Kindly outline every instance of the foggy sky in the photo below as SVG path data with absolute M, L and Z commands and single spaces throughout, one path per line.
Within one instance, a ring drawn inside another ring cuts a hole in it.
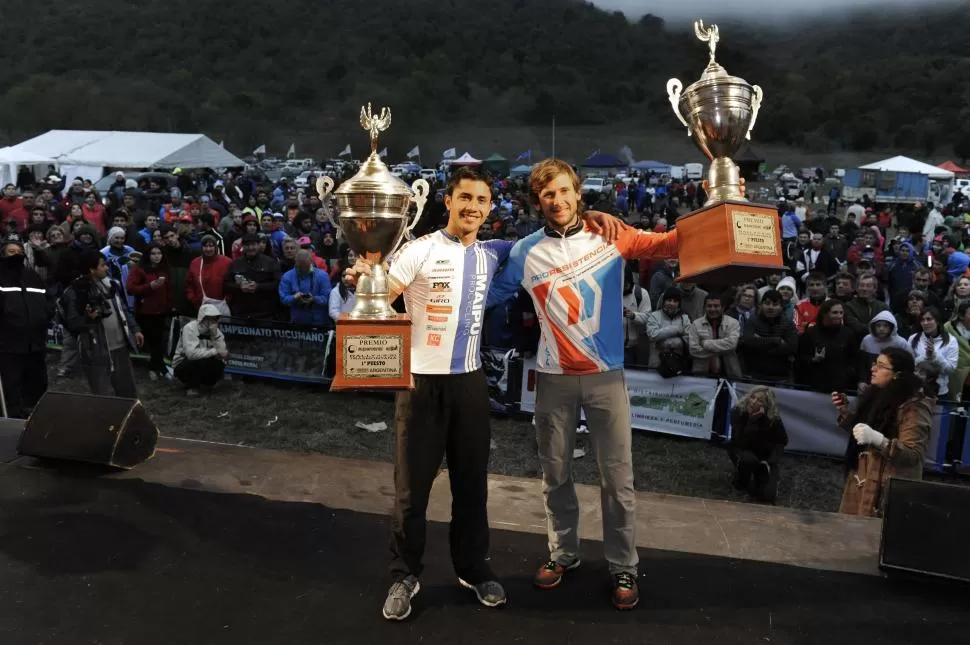
M 647 0 L 589 0 L 595 5 L 607 10 L 619 10 L 634 18 L 651 13 L 671 22 L 702 19 L 709 23 L 711 19 L 721 18 L 726 16 L 747 21 L 783 21 L 811 17 L 837 17 L 848 10 L 872 9 L 880 13 L 905 8 L 926 8 L 932 5 L 956 4 L 967 0 L 753 0 L 688 0 L 684 2 L 651 2 Z

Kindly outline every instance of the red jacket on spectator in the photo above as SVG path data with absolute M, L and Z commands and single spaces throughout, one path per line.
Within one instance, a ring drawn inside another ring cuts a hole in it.
M 105 209 L 103 205 L 96 203 L 93 208 L 89 208 L 87 204 L 82 205 L 83 216 L 86 222 L 95 228 L 101 240 L 105 239 L 107 234 Z
M 188 276 L 186 280 L 186 295 L 189 302 L 196 308 L 200 307 L 203 303 L 204 297 L 217 300 L 225 300 L 224 287 L 224 281 L 232 261 L 227 257 L 217 253 L 213 258 L 207 258 L 200 256 L 195 258 L 190 262 Z
M 129 273 L 126 287 L 128 294 L 135 298 L 135 314 L 150 315 L 167 314 L 172 311 L 171 282 L 167 269 L 152 268 L 153 267 L 132 266 Z M 153 289 L 150 283 L 162 276 L 166 277 L 166 283 L 159 288 Z
M 825 299 L 820 300 L 818 304 L 814 304 L 809 298 L 805 298 L 798 303 L 795 307 L 794 314 L 794 322 L 798 334 L 800 335 L 804 333 L 809 325 L 816 323 L 818 311 Z
M 0 218 L 3 218 L 0 222 L 0 228 L 6 236 L 6 225 L 9 220 L 15 220 L 17 224 L 17 231 L 21 233 L 25 231 L 29 217 L 29 213 L 24 209 L 22 198 L 16 197 L 12 200 L 4 197 L 0 199 Z

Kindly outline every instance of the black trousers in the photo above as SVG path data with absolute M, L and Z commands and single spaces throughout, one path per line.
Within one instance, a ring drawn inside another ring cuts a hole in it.
M 224 362 L 219 357 L 212 357 L 194 361 L 184 360 L 174 370 L 174 374 L 188 389 L 197 389 L 201 386 L 213 386 L 224 377 Z
M 167 315 L 161 314 L 138 314 L 137 321 L 144 337 L 144 349 L 148 351 L 150 357 L 149 370 L 160 374 L 166 372 L 166 366 L 164 361 L 166 350 L 165 336 L 167 329 Z
M 26 353 L 0 353 L 0 375 L 8 416 L 16 418 L 26 418 L 31 410 L 46 391 L 48 386 L 45 350 Z
M 767 460 L 767 466 L 751 451 L 744 450 L 731 454 L 736 468 L 734 486 L 740 490 L 746 490 L 751 496 L 760 501 L 774 503 L 776 499 L 780 470 L 780 464 L 775 460 Z
M 452 375 L 414 375 L 415 391 L 398 393 L 396 401 L 395 503 L 392 515 L 390 545 L 391 555 L 390 574 L 395 581 L 410 575 L 419 576 L 423 569 L 422 560 L 426 542 L 426 512 L 431 488 L 443 460 L 446 456 L 452 499 L 452 517 L 449 530 L 451 557 L 456 574 L 465 581 L 474 584 L 495 579 L 486 561 L 489 545 L 489 530 L 487 516 L 487 468 L 491 442 L 489 396 L 483 369 L 471 373 Z

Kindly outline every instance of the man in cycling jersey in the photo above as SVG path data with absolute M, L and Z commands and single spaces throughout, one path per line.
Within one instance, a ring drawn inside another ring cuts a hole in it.
M 550 560 L 541 566 L 534 579 L 535 586 L 546 590 L 559 585 L 566 571 L 580 566 L 579 510 L 571 469 L 572 453 L 581 406 L 585 413 L 601 477 L 604 550 L 613 579 L 612 601 L 617 609 L 632 609 L 640 601 L 636 581 L 638 561 L 635 537 L 635 493 L 633 483 L 631 413 L 623 371 L 623 271 L 625 259 L 676 257 L 677 232 L 655 234 L 624 226 L 614 243 L 583 227 L 580 211 L 579 178 L 569 165 L 557 159 L 546 159 L 532 169 L 529 184 L 531 202 L 545 215 L 546 227 L 517 242 L 506 265 L 493 282 L 487 306 L 503 303 L 523 287 L 532 297 L 542 332 L 538 349 L 535 418 L 539 457 L 543 475 L 543 492 L 548 521 Z

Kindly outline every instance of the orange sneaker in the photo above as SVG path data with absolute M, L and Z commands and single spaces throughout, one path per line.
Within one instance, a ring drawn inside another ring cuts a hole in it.
M 612 601 L 615 607 L 619 610 L 630 610 L 637 606 L 639 599 L 638 587 L 635 574 L 623 572 L 614 575 L 614 579 L 612 597 Z
M 551 589 L 557 587 L 561 582 L 566 572 L 578 568 L 582 562 L 578 558 L 567 565 L 563 565 L 551 560 L 542 565 L 534 577 L 534 586 L 540 589 Z

